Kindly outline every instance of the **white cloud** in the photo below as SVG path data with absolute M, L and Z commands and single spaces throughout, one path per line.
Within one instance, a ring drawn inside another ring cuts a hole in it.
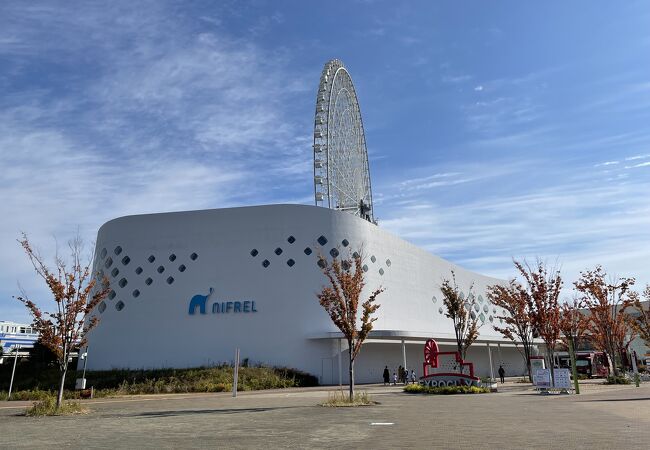
M 54 234 L 63 243 L 78 229 L 88 244 L 93 241 L 100 224 L 115 217 L 132 214 L 241 205 L 281 199 L 305 202 L 309 188 L 311 157 L 309 135 L 310 118 L 298 125 L 290 119 L 291 99 L 314 88 L 296 73 L 288 80 L 286 73 L 287 56 L 281 52 L 263 52 L 251 41 L 233 39 L 217 30 L 199 33 L 170 18 L 155 1 L 149 10 L 93 7 L 86 5 L 73 13 L 63 7 L 14 6 L 15 21 L 0 30 L 0 50 L 16 68 L 15 78 L 31 58 L 58 58 L 88 62 L 89 74 L 80 75 L 74 90 L 54 93 L 47 90 L 16 91 L 0 99 L 0 215 L 0 234 L 3 251 L 0 255 L 0 295 L 5 298 L 17 293 L 16 280 L 38 299 L 47 296 L 14 239 L 24 230 L 46 255 L 54 253 Z M 0 305 L 12 317 L 26 316 L 11 300 Z M 218 25 L 219 17 L 212 17 L 212 25 Z
M 485 88 L 481 85 L 479 85 L 475 87 L 474 90 L 477 91 L 483 91 L 484 89 Z

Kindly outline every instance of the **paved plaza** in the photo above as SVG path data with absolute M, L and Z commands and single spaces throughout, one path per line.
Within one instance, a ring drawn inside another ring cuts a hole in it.
M 647 448 L 650 442 L 650 382 L 639 387 L 587 385 L 581 395 L 540 396 L 525 385 L 506 383 L 497 394 L 454 396 L 428 396 L 403 394 L 400 387 L 362 386 L 379 404 L 369 407 L 347 408 L 328 408 L 317 405 L 328 397 L 326 387 L 240 393 L 236 399 L 225 393 L 146 396 L 100 399 L 84 402 L 91 412 L 81 416 L 34 418 L 21 416 L 27 402 L 0 402 L 0 448 L 48 448 L 53 445 L 69 448 L 406 448 L 465 448 L 469 449 L 576 448 L 602 449 Z

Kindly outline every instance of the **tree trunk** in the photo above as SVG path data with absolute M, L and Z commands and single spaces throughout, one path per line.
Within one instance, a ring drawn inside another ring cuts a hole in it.
M 526 344 L 524 344 L 524 355 L 527 373 L 529 380 L 532 384 L 532 378 L 530 360 L 530 352 L 531 354 L 530 346 Z
M 59 409 L 63 401 L 64 385 L 67 372 L 67 362 L 66 364 L 61 372 L 61 376 L 60 385 L 57 398 L 56 407 L 57 411 Z
M 349 342 L 349 396 L 350 402 L 354 402 L 354 363 L 352 346 Z

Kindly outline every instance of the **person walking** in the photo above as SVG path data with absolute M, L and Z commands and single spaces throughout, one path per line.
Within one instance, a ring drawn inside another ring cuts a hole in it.
M 389 370 L 387 366 L 385 366 L 385 368 L 383 372 L 383 376 L 384 386 L 390 383 L 390 375 Z
M 505 383 L 505 370 L 501 364 L 498 370 L 498 373 L 500 377 L 501 383 Z
M 395 372 L 393 372 L 393 385 L 396 385 L 398 380 L 397 373 Z
M 416 383 L 416 379 L 417 379 L 415 371 L 412 368 L 411 375 L 411 381 L 414 385 Z

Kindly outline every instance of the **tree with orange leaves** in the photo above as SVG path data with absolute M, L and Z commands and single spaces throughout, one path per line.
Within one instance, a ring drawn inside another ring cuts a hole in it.
M 349 366 L 349 394 L 350 402 L 354 402 L 354 362 L 361 349 L 363 343 L 373 327 L 373 323 L 377 318 L 371 316 L 379 309 L 380 305 L 375 303 L 377 296 L 385 290 L 381 287 L 373 291 L 367 299 L 362 304 L 361 328 L 357 330 L 357 320 L 360 299 L 365 285 L 361 252 L 355 252 L 350 258 L 340 260 L 335 256 L 330 264 L 324 257 L 320 256 L 319 265 L 329 282 L 329 286 L 324 286 L 321 292 L 317 294 L 320 305 L 326 310 L 332 321 L 344 335 L 348 344 Z
M 544 341 L 548 360 L 548 367 L 554 367 L 554 355 L 556 346 L 560 336 L 560 317 L 559 298 L 563 283 L 560 271 L 554 268 L 549 269 L 544 261 L 538 259 L 533 267 L 525 261 L 521 263 L 514 260 L 515 267 L 526 283 L 526 288 L 529 299 L 529 311 L 531 322 L 536 334 Z M 551 369 L 551 374 L 554 384 L 554 375 Z
M 45 281 L 54 298 L 56 308 L 54 312 L 43 311 L 24 292 L 17 299 L 25 304 L 33 318 L 33 326 L 39 334 L 39 341 L 55 354 L 61 374 L 56 406 L 57 410 L 62 404 L 64 386 L 70 355 L 75 348 L 80 348 L 86 345 L 86 333 L 97 325 L 99 319 L 91 314 L 94 309 L 108 294 L 109 287 L 107 278 L 99 280 L 91 274 L 90 263 L 82 263 L 83 243 L 79 235 L 70 241 L 71 260 L 70 265 L 61 257 L 56 256 L 54 269 L 48 268 L 43 259 L 33 248 L 28 240 L 27 236 L 24 232 L 19 241 L 38 275 Z M 102 286 L 97 286 L 98 280 Z
M 629 322 L 639 335 L 645 342 L 647 346 L 650 346 L 650 306 L 645 310 L 638 294 L 637 293 L 633 293 L 631 300 L 625 311 L 628 316 Z M 644 300 L 650 305 L 650 285 L 646 285 L 643 295 Z
M 453 269 L 451 272 L 451 279 L 444 279 L 440 288 L 443 296 L 443 303 L 446 309 L 445 316 L 452 320 L 455 334 L 457 349 L 462 359 L 465 359 L 467 351 L 471 345 L 475 342 L 478 337 L 479 321 L 477 314 L 471 309 L 478 303 L 473 292 L 473 285 L 470 286 L 466 297 L 462 292 L 457 285 Z M 462 365 L 460 368 L 462 373 Z
M 588 325 L 589 319 L 581 310 L 584 306 L 583 302 L 578 297 L 574 297 L 571 302 L 565 302 L 560 307 L 560 327 L 565 343 L 569 346 L 569 340 L 571 341 L 571 345 L 575 352 L 578 348 L 579 341 L 584 335 Z
M 581 272 L 579 280 L 574 283 L 576 290 L 581 293 L 582 300 L 589 311 L 589 319 L 587 327 L 587 332 L 590 338 L 598 348 L 606 352 L 611 362 L 614 376 L 618 375 L 617 363 L 620 352 L 626 349 L 634 336 L 624 310 L 631 300 L 631 288 L 635 282 L 635 278 L 622 278 L 606 281 L 607 274 L 599 264 L 595 269 Z
M 495 317 L 501 321 L 503 326 L 493 325 L 494 330 L 498 332 L 511 341 L 512 341 L 524 359 L 529 379 L 532 383 L 532 375 L 530 369 L 530 360 L 534 339 L 534 329 L 530 306 L 532 303 L 529 293 L 521 284 L 512 278 L 507 285 L 496 285 L 488 286 L 486 294 L 492 304 L 505 310 L 508 314 Z

